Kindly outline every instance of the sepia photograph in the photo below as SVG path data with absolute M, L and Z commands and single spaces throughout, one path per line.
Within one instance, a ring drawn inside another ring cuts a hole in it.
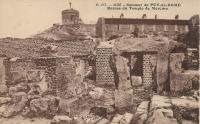
M 199 52 L 200 31 L 199 28 L 200 0 L 84 0 L 0 0 L 0 124 L 199 124 Z

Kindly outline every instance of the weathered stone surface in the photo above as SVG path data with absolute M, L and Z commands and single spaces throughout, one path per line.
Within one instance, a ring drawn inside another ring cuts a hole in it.
M 94 88 L 91 92 L 90 90 L 89 94 L 92 98 L 93 99 L 100 99 L 102 96 L 104 92 L 104 89 L 99 87 Z
M 179 43 L 175 41 L 173 41 L 167 38 L 162 38 L 162 40 L 160 41 L 156 41 L 153 37 L 145 38 L 129 38 L 122 39 L 125 37 L 122 37 L 117 40 L 114 45 L 113 52 L 117 54 L 120 54 L 124 52 L 133 52 L 138 51 L 136 52 L 141 52 L 146 51 L 144 52 L 151 51 L 157 51 L 157 83 L 158 81 L 157 87 L 158 85 L 157 91 L 158 93 L 162 93 L 164 90 L 166 82 L 168 79 L 168 65 L 169 59 L 168 61 L 169 51 L 170 49 L 175 47 L 175 45 L 179 45 Z
M 35 83 L 31 83 L 29 84 L 30 90 L 28 92 L 29 95 L 40 95 L 42 91 L 42 89 L 41 89 L 39 84 Z
M 146 114 L 148 114 L 148 110 L 149 102 L 147 101 L 143 101 L 138 107 L 136 113 L 135 113 L 137 120 L 138 124 L 143 124 L 145 120 L 146 120 L 148 115 Z
M 140 76 L 131 76 L 132 84 L 135 85 L 141 85 L 142 83 L 142 77 Z
M 157 107 L 161 108 L 166 107 L 164 108 L 168 107 L 167 108 L 171 107 L 171 100 L 167 97 L 166 96 L 154 95 L 152 98 L 151 108 L 157 108 Z
M 113 106 L 109 105 L 106 106 L 107 110 L 107 113 L 110 114 L 114 113 L 115 112 L 115 108 Z
M 132 87 L 131 84 L 130 80 L 129 77 L 130 79 L 130 74 L 128 64 L 128 59 L 125 58 L 121 56 L 117 55 L 118 56 L 115 56 L 116 61 L 115 65 L 116 63 L 117 75 L 118 73 L 119 80 L 118 89 L 122 90 L 126 90 L 131 88 Z
M 181 124 L 188 123 L 184 121 L 187 120 L 189 121 L 189 124 L 191 120 L 194 124 L 200 123 L 199 122 L 199 108 L 195 108 L 190 106 L 192 105 L 184 106 L 180 105 L 180 106 L 173 105 L 173 109 L 174 115 L 177 119 L 179 123 L 183 123 Z
M 160 109 L 160 112 L 161 110 L 164 116 L 169 118 L 173 118 L 174 114 L 173 116 L 173 111 L 170 109 Z
M 26 93 L 24 92 L 16 92 L 18 93 L 14 93 L 11 97 L 12 99 L 12 103 L 17 103 L 21 101 L 27 101 L 28 99 L 28 97 Z
M 28 88 L 28 85 L 24 83 L 19 83 L 21 84 L 18 84 L 9 88 L 9 94 L 11 95 L 17 92 L 26 92 Z
M 1 107 L 0 105 L 0 116 L 2 116 L 6 110 L 6 105 L 2 105 Z
M 181 107 L 191 108 L 195 108 L 194 109 L 199 107 L 199 102 L 194 99 L 192 100 L 187 98 L 187 97 L 185 98 L 172 98 L 171 100 L 173 105 Z
M 95 115 L 102 117 L 105 117 L 106 119 L 107 115 L 107 108 L 101 107 L 94 107 L 90 109 L 90 114 L 91 112 L 94 116 Z
M 8 89 L 6 85 L 0 85 L 0 96 L 4 96 L 8 91 Z
M 110 124 L 110 121 L 107 119 L 102 119 L 96 124 Z
M 49 99 L 45 98 L 41 98 L 39 99 L 35 99 L 30 102 L 30 106 L 31 110 L 37 112 L 37 113 L 44 112 L 48 110 L 48 103 Z
M 154 111 L 152 116 L 148 118 L 147 123 L 152 124 L 178 124 L 178 123 L 175 118 L 169 118 L 165 117 L 162 110 L 160 109 L 158 109 Z
M 2 108 L 2 114 L 1 112 L 2 115 L 0 116 L 7 118 L 12 116 L 12 114 L 13 116 L 15 112 L 15 108 L 12 106 L 7 107 L 9 106 L 4 106 L 6 107 Z
M 133 93 L 131 89 L 129 93 L 129 91 L 115 90 L 115 107 L 119 109 L 126 108 L 126 107 L 130 107 L 133 103 Z
M 91 114 L 87 115 L 87 116 L 85 120 L 85 123 L 88 124 L 94 124 L 98 122 L 102 119 L 102 117 L 93 115 Z
M 199 77 L 198 75 L 200 74 L 197 72 L 195 73 L 171 73 L 170 76 L 170 88 L 172 92 L 180 92 L 187 91 L 192 89 L 192 82 L 194 81 L 198 81 Z
M 123 116 L 124 115 L 116 114 L 113 118 L 111 122 L 111 124 L 118 124 Z
M 24 108 L 28 100 L 27 95 L 26 93 L 22 92 L 16 92 L 18 93 L 14 93 L 11 97 L 11 103 L 13 103 L 6 106 L 5 107 L 5 111 L 3 113 L 3 117 L 9 117 L 14 115 L 22 111 Z
M 184 53 L 173 53 L 171 54 L 170 55 L 170 69 L 172 73 L 182 73 L 183 69 L 182 68 L 182 63 L 184 59 L 185 56 Z
M 131 124 L 131 122 L 133 118 L 133 114 L 129 113 L 126 112 L 124 115 L 116 114 L 113 118 L 110 124 Z
M 24 108 L 28 100 L 27 95 L 23 92 L 17 92 L 19 93 L 15 93 L 12 97 L 13 97 L 12 100 L 14 103 L 9 105 L 3 106 L 1 109 L 0 116 L 2 113 L 2 116 L 8 118 L 6 117 L 10 117 L 19 113 L 22 112 L 22 111 Z
M 64 99 L 61 99 L 59 103 L 59 107 L 62 113 L 63 113 L 70 116 L 74 116 L 74 114 L 76 114 L 79 110 L 79 103 L 80 103 L 78 98 L 73 98 L 71 99 L 66 99 L 68 100 Z
M 144 124 L 144 123 L 146 120 L 148 116 L 146 115 L 148 114 L 141 114 L 143 113 L 138 114 L 137 112 L 137 124 Z
M 44 116 L 51 116 L 55 115 L 58 110 L 59 103 L 59 99 L 56 98 L 52 96 L 50 97 L 44 97 L 36 99 L 33 99 L 30 103 L 30 110 L 36 114 L 37 115 L 44 114 Z
M 9 97 L 0 97 L 0 105 L 3 104 L 7 103 L 11 101 L 11 98 Z
M 58 115 L 54 116 L 51 122 L 51 124 L 72 124 L 73 119 L 67 116 L 63 115 Z
M 119 124 L 131 124 L 131 122 L 133 118 L 133 114 L 129 113 L 125 113 L 119 122 Z

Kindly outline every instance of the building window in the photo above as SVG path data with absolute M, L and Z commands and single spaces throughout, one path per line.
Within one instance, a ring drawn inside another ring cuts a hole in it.
M 188 25 L 185 25 L 185 31 L 188 32 L 189 28 L 188 30 Z
M 178 27 L 179 26 L 175 25 L 175 31 L 178 31 Z
M 168 26 L 166 25 L 164 25 L 164 31 L 168 31 Z

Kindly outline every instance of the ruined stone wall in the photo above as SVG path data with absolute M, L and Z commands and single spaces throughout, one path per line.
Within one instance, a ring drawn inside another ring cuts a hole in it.
M 189 72 L 182 69 L 182 64 L 185 56 L 184 53 L 171 53 L 170 56 L 170 89 L 173 94 L 179 93 L 183 92 L 182 93 L 190 90 L 194 88 L 193 85 L 195 83 L 199 83 L 199 72 L 197 71 L 189 71 Z
M 156 78 L 152 76 L 157 74 L 153 74 L 156 73 L 156 65 L 157 67 L 156 63 L 157 65 L 156 61 L 157 57 L 156 59 L 156 55 L 145 53 L 143 56 L 143 83 L 146 84 L 151 84 L 155 82 L 153 81 L 158 81 L 153 79 L 153 78 Z
M 7 58 L 3 57 L 0 57 L 0 93 L 6 90 L 7 89 L 3 89 L 6 87 L 5 76 L 5 71 L 4 60 Z
M 114 85 L 114 75 L 110 67 L 109 60 L 110 62 L 110 57 L 112 54 L 112 48 L 97 48 L 96 55 L 97 53 L 96 60 L 96 82 L 99 84 L 109 84 Z
M 90 54 L 93 48 L 94 48 L 94 44 L 92 42 L 82 41 L 79 42 L 75 41 L 64 41 L 62 42 L 64 43 L 60 44 L 58 49 L 60 49 L 57 54 L 60 56 L 67 56 L 65 55 L 72 56 L 79 56 L 86 55 Z M 61 45 L 63 46 L 60 46 Z
M 67 83 L 73 83 L 73 79 L 75 76 L 75 68 L 72 63 L 72 58 L 67 56 L 65 57 L 41 57 L 33 59 L 19 59 L 15 61 L 10 61 L 13 59 L 8 59 L 4 61 L 6 70 L 5 71 L 6 83 L 8 86 L 15 85 L 18 83 L 22 82 L 31 83 L 36 83 L 41 86 L 44 86 L 40 88 L 44 90 L 46 86 L 49 89 L 45 89 L 51 91 L 53 95 L 63 96 L 62 92 L 66 90 L 67 88 L 68 87 L 64 87 L 63 81 L 66 79 Z M 41 74 L 44 76 L 46 84 L 43 83 L 41 78 Z M 60 84 L 63 84 L 63 86 L 60 86 Z M 62 89 L 65 88 L 66 88 L 66 89 Z
M 72 58 L 70 57 L 62 57 L 64 58 L 59 58 L 57 59 L 56 74 L 55 73 L 56 77 L 56 83 L 57 91 L 57 95 L 62 98 L 67 98 L 68 96 L 67 97 L 68 93 L 67 90 L 69 85 L 73 85 L 73 84 L 78 82 L 74 82 L 75 75 L 76 73 L 75 66 L 72 62 Z
M 21 59 L 11 60 L 13 59 L 9 60 L 8 59 L 4 61 L 5 66 L 6 70 L 5 71 L 5 75 L 6 85 L 13 85 L 22 81 L 26 80 L 26 79 L 28 75 L 26 74 L 30 73 L 33 73 L 35 71 L 36 67 L 35 63 L 30 59 Z
M 80 24 L 79 32 L 80 30 L 80 32 L 84 32 L 84 34 L 88 35 L 95 36 L 96 32 L 95 34 L 96 30 L 95 24 Z

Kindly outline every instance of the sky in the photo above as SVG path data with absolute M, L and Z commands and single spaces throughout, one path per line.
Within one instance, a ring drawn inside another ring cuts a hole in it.
M 200 14 L 200 0 L 0 0 L 0 38 L 7 37 L 14 37 L 23 38 L 28 37 L 37 33 L 41 32 L 50 27 L 55 23 L 61 23 L 61 14 L 62 10 L 69 9 L 69 2 L 73 3 L 72 4 L 72 8 L 80 11 L 80 16 L 84 23 L 96 23 L 99 17 L 119 17 L 120 14 L 123 13 L 125 18 L 141 18 L 144 13 L 147 14 L 147 18 L 154 18 L 154 15 L 157 14 L 158 18 L 167 19 L 173 19 L 176 14 L 179 14 L 179 19 L 189 19 L 193 15 Z M 108 10 L 104 7 L 97 7 L 96 5 L 97 3 L 101 4 L 102 3 L 110 4 L 117 3 L 129 3 L 134 4 L 149 3 L 181 3 L 181 7 L 175 8 L 170 8 L 166 11 L 145 11 L 147 10 L 142 11 L 126 10 L 127 11 L 119 10 Z

